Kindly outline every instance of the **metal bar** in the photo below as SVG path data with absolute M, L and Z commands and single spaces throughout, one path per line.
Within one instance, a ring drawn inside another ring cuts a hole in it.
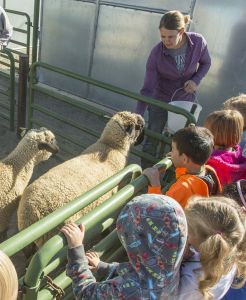
M 18 99 L 17 108 L 18 112 L 17 117 L 17 134 L 19 138 L 21 137 L 20 132 L 20 127 L 25 127 L 26 125 L 26 106 L 27 88 L 27 84 L 28 70 L 29 66 L 28 55 L 23 54 L 19 56 L 20 63 L 19 66 L 19 72 L 18 93 Z
M 96 233 L 100 232 L 100 226 L 98 230 L 98 224 L 101 224 L 105 219 L 119 211 L 128 201 L 144 187 L 147 185 L 147 178 L 142 175 L 123 188 L 92 211 L 81 218 L 76 222 L 77 224 L 82 223 L 86 225 L 86 232 L 85 241 L 89 236 L 90 239 L 94 237 Z M 66 239 L 62 234 L 58 234 L 45 243 L 33 257 L 29 265 L 24 279 L 26 292 L 27 292 L 24 296 L 24 300 L 35 299 L 40 285 L 40 279 L 42 275 L 42 270 L 47 266 L 50 261 L 66 244 Z M 64 289 L 71 283 L 66 276 L 64 271 L 53 281 L 59 286 Z M 172 164 L 170 159 L 166 158 L 158 163 L 158 167 L 168 169 Z M 44 298 L 37 298 L 39 299 L 52 299 L 53 296 L 49 290 L 44 288 L 39 294 Z
M 35 71 L 37 67 L 41 67 L 46 69 L 52 71 L 62 74 L 80 81 L 85 82 L 104 89 L 129 97 L 129 98 L 144 102 L 150 104 L 152 104 L 172 112 L 183 115 L 188 119 L 189 123 L 196 123 L 195 116 L 183 109 L 182 108 L 171 105 L 168 104 L 149 97 L 142 96 L 136 93 L 131 92 L 127 90 L 105 83 L 101 81 L 95 80 L 89 77 L 76 74 L 66 70 L 40 62 L 35 62 L 37 63 L 32 64 L 30 71 L 30 76 L 31 82 L 33 82 L 34 76 Z
M 96 41 L 97 33 L 98 22 L 100 9 L 100 0 L 98 0 L 96 1 L 95 16 L 94 20 L 93 29 L 92 42 L 90 46 L 90 50 L 89 52 L 90 54 L 89 59 L 88 76 L 90 77 L 92 72 L 92 68 L 94 59 L 94 53 Z M 88 84 L 86 87 L 86 94 L 85 92 L 86 97 L 87 99 L 89 94 L 90 88 L 90 87 Z
M 91 112 L 96 115 L 100 117 L 105 117 L 105 111 L 95 107 L 91 107 L 93 106 L 89 104 L 87 104 L 79 100 L 73 99 L 72 96 L 66 93 L 61 93 L 61 91 L 57 92 L 57 90 L 48 88 L 47 87 L 46 89 L 44 84 L 41 85 L 37 83 L 32 86 L 33 90 L 36 91 L 40 92 L 44 94 L 55 98 L 56 99 L 63 101 L 63 102 L 71 104 L 76 107 L 86 111 Z
M 40 0 L 35 0 L 34 4 L 34 8 L 33 25 L 33 37 L 32 48 L 33 46 L 32 53 L 32 63 L 36 62 L 37 61 L 37 57 L 38 41 L 39 23 L 40 4 Z
M 53 229 L 65 220 L 79 211 L 88 205 L 92 202 L 100 197 L 112 189 L 120 183 L 123 178 L 131 173 L 141 173 L 141 167 L 135 164 L 131 164 L 116 174 L 100 184 L 89 191 L 78 197 L 64 206 L 27 228 L 0 244 L 0 250 L 4 251 L 9 257 L 21 250 L 28 245 L 49 231 Z
M 17 50 L 11 49 L 9 47 L 10 52 L 11 52 L 18 55 L 24 54 L 25 53 Z
M 26 34 L 27 32 L 27 30 L 22 29 L 15 27 L 13 27 L 13 29 L 14 31 Z
M 21 45 L 19 46 L 27 47 L 27 44 L 22 42 L 20 42 L 16 40 L 11 39 L 10 42 L 14 44 Z
M 65 124 L 68 124 L 77 129 L 79 129 L 84 132 L 88 133 L 93 136 L 95 137 L 99 137 L 100 135 L 100 134 L 93 130 L 86 127 L 82 126 L 79 124 L 71 120 L 65 119 L 67 118 L 63 116 L 51 111 L 48 109 L 35 104 L 32 107 L 37 111 L 41 112 L 49 116 L 51 116 L 55 119 L 61 121 Z

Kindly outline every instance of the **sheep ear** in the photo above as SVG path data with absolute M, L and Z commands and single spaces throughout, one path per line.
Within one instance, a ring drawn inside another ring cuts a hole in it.
M 28 130 L 28 129 L 23 127 L 19 127 L 19 133 L 21 138 L 23 138 L 27 132 Z

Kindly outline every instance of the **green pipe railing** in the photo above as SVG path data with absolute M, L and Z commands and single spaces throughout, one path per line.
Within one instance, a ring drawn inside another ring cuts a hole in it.
M 37 61 L 38 45 L 39 26 L 39 22 L 40 8 L 40 0 L 35 0 L 34 4 L 34 8 L 33 25 L 33 31 L 32 48 L 32 63 L 36 62 Z
M 91 78 L 86 76 L 79 75 L 69 71 L 47 64 L 40 62 L 36 62 L 31 67 L 29 75 L 30 81 L 29 85 L 28 126 L 30 128 L 37 123 L 33 116 L 34 111 L 37 111 L 62 122 L 88 133 L 89 132 L 93 135 L 95 135 L 92 130 L 75 122 L 68 120 L 59 114 L 34 103 L 34 92 L 40 92 L 46 95 L 50 96 L 83 110 L 91 112 L 103 118 L 107 112 L 94 107 L 92 105 L 80 102 L 71 96 L 60 93 L 57 91 L 46 88 L 42 85 L 38 85 L 36 79 L 36 72 L 37 68 L 43 68 L 50 71 L 67 76 L 67 77 L 75 79 L 110 91 L 130 98 L 131 99 L 144 102 L 148 104 L 152 104 L 172 112 L 182 115 L 187 118 L 187 125 L 190 123 L 196 123 L 194 115 L 181 108 L 158 101 L 158 100 L 143 96 L 129 91 Z M 166 136 L 146 129 L 146 135 L 153 137 L 163 143 L 171 144 L 171 138 Z M 132 152 L 136 155 L 154 163 L 159 159 L 142 152 L 135 150 Z M 70 138 L 63 134 L 64 138 L 68 139 Z
M 100 197 L 106 193 L 111 190 L 116 186 L 126 177 L 132 175 L 134 179 L 136 175 L 138 177 L 141 173 L 141 167 L 135 164 L 133 164 L 128 166 L 121 171 L 111 177 L 82 195 L 83 196 L 78 197 L 64 206 L 27 228 L 0 244 L 0 249 L 4 252 L 9 256 L 11 256 L 24 248 L 33 242 L 37 239 L 42 236 L 56 227 L 64 221 Z
M 9 9 L 5 9 L 6 12 L 10 14 L 13 14 L 23 16 L 27 19 L 26 20 L 25 24 L 27 25 L 26 28 L 27 29 L 21 29 L 14 27 L 13 30 L 21 33 L 26 34 L 26 41 L 25 43 L 15 40 L 11 39 L 10 42 L 14 44 L 16 44 L 22 46 L 26 49 L 26 53 L 29 58 L 30 52 L 30 29 L 32 25 L 32 23 L 30 17 L 27 13 L 19 11 Z M 22 54 L 22 52 L 18 53 L 21 54 Z M 12 51 L 11 49 L 8 50 Z
M 0 103 L 0 107 L 1 107 L 9 111 L 9 114 L 7 115 L 2 112 L 0 112 L 0 117 L 5 118 L 3 119 L 9 120 L 9 127 L 11 131 L 14 131 L 15 113 L 15 63 L 13 55 L 9 49 L 5 48 L 1 50 L 0 49 L 0 54 L 6 54 L 10 62 L 10 67 L 9 74 L 6 73 L 2 71 L 0 71 L 0 75 L 2 75 L 5 77 L 9 78 L 9 85 L 7 91 L 1 90 L 0 89 L 0 94 L 2 94 L 8 97 L 9 101 L 9 105 L 3 104 L 5 103 Z
M 144 176 L 140 176 L 123 188 L 92 211 L 78 220 L 77 224 L 83 222 L 86 227 L 86 232 L 85 241 L 91 240 L 102 231 L 101 224 L 103 222 L 109 217 L 116 219 L 116 216 L 121 209 L 130 199 L 144 188 L 147 184 L 147 178 Z M 25 289 L 24 299 L 53 299 L 53 294 L 49 287 L 45 287 L 39 292 L 40 285 L 44 276 L 43 271 L 49 264 L 54 256 L 62 250 L 66 244 L 66 240 L 62 234 L 58 234 L 45 243 L 33 257 L 26 272 L 24 279 Z M 71 281 L 64 272 L 61 274 L 52 281 L 61 288 L 64 289 L 70 285 Z M 172 164 L 171 159 L 166 158 L 158 163 L 159 168 L 164 166 L 167 170 Z M 107 242 L 112 243 L 115 239 L 115 234 L 112 234 Z M 64 257 L 59 259 L 63 261 Z M 70 205 L 74 202 L 72 201 L 69 205 Z M 102 248 L 102 242 L 100 246 Z

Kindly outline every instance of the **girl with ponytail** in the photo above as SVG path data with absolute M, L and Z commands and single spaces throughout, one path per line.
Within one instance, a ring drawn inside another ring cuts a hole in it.
M 230 204 L 231 200 L 223 197 L 200 198 L 195 197 L 190 199 L 185 209 L 188 226 L 188 242 L 192 252 L 191 258 L 185 261 L 181 269 L 181 276 L 178 300 L 187 300 L 214 299 L 218 300 L 223 298 L 233 282 L 234 278 L 237 274 L 237 270 L 240 270 L 240 275 L 246 276 L 245 265 L 243 262 L 244 253 L 242 245 L 244 244 L 245 232 L 245 227 L 237 209 Z

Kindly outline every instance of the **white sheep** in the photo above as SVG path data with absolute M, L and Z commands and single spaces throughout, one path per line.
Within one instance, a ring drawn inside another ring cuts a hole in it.
M 51 169 L 31 184 L 24 192 L 21 199 L 18 210 L 18 226 L 20 230 L 25 228 L 72 200 L 76 197 L 84 193 L 104 180 L 113 175 L 125 167 L 129 154 L 130 146 L 142 140 L 144 124 L 144 120 L 140 115 L 124 111 L 115 114 L 109 121 L 103 131 L 101 136 L 98 141 L 90 146 L 78 156 L 63 163 Z M 108 193 L 106 197 L 102 197 L 71 218 L 74 220 L 84 215 L 98 205 L 110 195 Z M 35 242 L 39 247 L 54 233 L 50 233 Z
M 21 196 L 28 183 L 33 173 L 34 166 L 43 161 L 48 160 L 52 153 L 56 153 L 58 150 L 55 137 L 53 133 L 45 128 L 33 129 L 28 131 L 15 148 L 7 157 L 0 162 L 0 235 L 1 241 L 5 239 L 7 235 L 7 231 L 11 216 L 16 209 Z

